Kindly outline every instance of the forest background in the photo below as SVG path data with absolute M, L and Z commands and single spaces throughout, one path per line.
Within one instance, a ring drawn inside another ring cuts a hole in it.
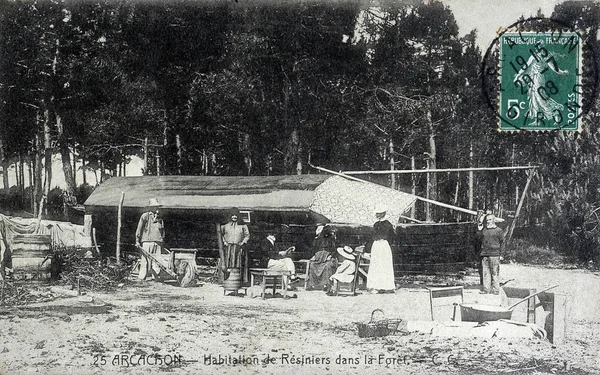
M 66 220 L 64 207 L 81 204 L 94 188 L 84 176 L 82 185 L 75 184 L 77 168 L 101 174 L 99 180 L 127 174 L 126 165 L 133 156 L 141 157 L 147 175 L 267 175 L 317 173 L 311 164 L 337 170 L 421 169 L 539 165 L 529 189 L 521 219 L 523 249 L 535 249 L 540 254 L 553 250 L 584 263 L 600 260 L 599 221 L 594 210 L 600 206 L 600 135 L 598 131 L 600 104 L 594 97 L 582 133 L 497 133 L 497 119 L 484 101 L 481 88 L 482 55 L 475 30 L 461 37 L 451 9 L 440 2 L 379 0 L 376 7 L 365 1 L 299 1 L 281 5 L 258 0 L 234 1 L 24 1 L 0 0 L 0 160 L 3 172 L 0 206 L 4 212 L 28 212 Z M 490 209 L 509 218 L 515 209 L 528 176 L 522 171 L 492 171 L 474 173 L 449 173 L 372 177 L 378 183 L 470 209 Z M 597 50 L 600 5 L 593 2 L 567 2 L 556 6 L 551 16 L 579 30 L 588 45 Z M 52 188 L 52 157 L 59 154 L 67 188 Z M 467 220 L 445 210 L 439 210 L 425 218 L 436 221 Z M 8 170 L 15 170 L 16 186 L 9 186 Z

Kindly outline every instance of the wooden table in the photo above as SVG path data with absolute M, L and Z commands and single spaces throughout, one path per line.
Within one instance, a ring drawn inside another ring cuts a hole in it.
M 275 270 L 263 268 L 250 268 L 251 280 L 251 286 L 255 286 L 255 277 L 258 277 L 260 281 L 262 289 L 261 294 L 263 299 L 267 298 L 266 297 L 266 289 L 267 285 L 272 286 L 273 290 L 273 296 L 275 295 L 277 287 L 280 281 L 283 295 L 285 299 L 287 296 L 287 291 L 289 283 L 289 278 L 291 275 L 291 271 L 285 270 Z

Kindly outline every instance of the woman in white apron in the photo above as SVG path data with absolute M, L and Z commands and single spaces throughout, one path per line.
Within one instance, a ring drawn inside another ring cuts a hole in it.
M 386 210 L 385 206 L 377 205 L 375 211 L 377 221 L 373 227 L 373 234 L 371 250 L 371 256 L 367 280 L 367 288 L 373 293 L 379 293 L 394 292 L 395 287 L 392 252 L 389 243 L 394 240 L 395 234 L 394 227 L 389 221 L 385 219 L 386 215 Z

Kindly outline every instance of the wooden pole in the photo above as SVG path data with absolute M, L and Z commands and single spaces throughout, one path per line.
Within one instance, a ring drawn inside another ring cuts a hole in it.
M 121 237 L 122 215 L 122 208 L 124 200 L 125 193 L 123 192 L 122 192 L 118 208 L 118 221 L 117 230 L 116 251 L 116 259 L 117 265 L 120 265 L 120 254 L 121 256 L 120 247 Z
M 95 247 L 97 255 L 101 254 L 100 253 L 100 252 L 96 237 L 96 229 L 94 226 L 92 229 L 92 235 L 93 243 Z
M 88 214 L 85 214 L 84 217 L 84 234 L 85 234 L 91 237 L 92 227 L 92 215 Z
M 349 175 L 377 174 L 399 174 L 422 173 L 436 173 L 459 172 L 482 171 L 490 171 L 513 170 L 526 170 L 537 169 L 537 166 L 515 166 L 513 167 L 484 167 L 462 168 L 430 169 L 408 170 L 383 170 L 361 171 L 343 171 L 344 174 Z
M 505 247 L 509 244 L 512 238 L 513 232 L 522 207 L 523 203 L 531 182 L 535 174 L 535 171 L 530 171 L 529 175 L 518 205 L 515 215 L 508 230 L 505 235 Z
M 221 285 L 224 280 L 224 274 L 226 270 L 226 266 L 224 262 L 225 258 L 224 251 L 225 253 L 223 242 L 221 231 L 221 224 L 216 222 L 217 241 L 219 252 L 219 259 L 216 272 L 218 276 L 218 281 Z

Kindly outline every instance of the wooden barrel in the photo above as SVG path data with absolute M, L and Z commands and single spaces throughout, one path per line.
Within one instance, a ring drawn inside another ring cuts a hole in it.
M 50 272 L 51 260 L 46 258 L 52 256 L 52 242 L 51 235 L 24 234 L 20 235 L 14 235 L 11 248 L 12 252 L 12 266 L 16 278 L 20 279 L 41 278 L 49 278 Z
M 224 291 L 233 291 L 237 292 L 240 289 L 241 285 L 241 273 L 239 268 L 233 268 L 228 270 L 229 272 L 229 276 L 223 283 Z

